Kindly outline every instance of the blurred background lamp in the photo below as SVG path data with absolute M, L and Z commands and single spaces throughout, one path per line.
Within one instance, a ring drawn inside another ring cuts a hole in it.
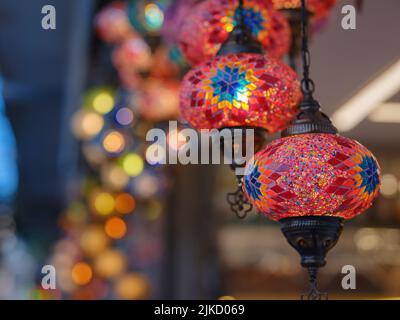
M 83 251 L 90 256 L 95 256 L 106 249 L 109 243 L 109 240 L 106 235 L 103 229 L 98 225 L 91 225 L 86 228 L 83 232 L 80 238 L 80 245 Z
M 382 183 L 380 191 L 383 196 L 387 197 L 391 197 L 395 196 L 398 190 L 398 181 L 396 177 L 392 174 L 384 174 L 382 177 Z
M 113 190 L 120 190 L 122 189 L 127 185 L 129 181 L 129 177 L 123 169 L 119 166 L 115 164 L 107 164 L 102 167 L 101 173 L 101 177 L 104 184 L 108 187 Z
M 72 121 L 72 130 L 75 136 L 80 139 L 87 140 L 92 138 L 98 134 L 102 129 L 104 125 L 104 121 L 102 117 L 97 113 L 84 110 L 78 110 L 74 115 Z
M 126 233 L 127 229 L 126 224 L 121 218 L 117 217 L 112 217 L 107 220 L 105 224 L 105 231 L 107 235 L 113 239 L 120 239 L 124 237 Z
M 125 155 L 122 161 L 122 166 L 124 170 L 129 176 L 134 177 L 140 175 L 144 168 L 144 164 L 143 160 L 138 154 L 134 153 L 127 153 L 129 154 Z
M 105 192 L 101 192 L 97 194 L 96 194 L 94 198 L 94 207 L 97 212 L 102 215 L 107 215 L 111 214 L 114 210 L 114 208 L 115 202 L 113 196 L 109 193 Z
M 115 199 L 115 208 L 118 213 L 126 214 L 131 213 L 135 208 L 135 204 L 136 206 L 135 200 L 131 194 L 127 193 L 122 193 L 118 195 L 117 195 Z
M 127 263 L 125 255 L 121 252 L 117 250 L 112 249 L 108 249 L 102 253 L 95 259 L 94 268 L 96 272 L 100 277 L 109 278 L 113 278 L 118 276 L 125 270 Z
M 124 136 L 119 132 L 114 130 L 107 133 L 103 141 L 103 146 L 106 151 L 110 153 L 118 153 L 122 151 L 125 148 L 125 144 L 126 145 Z
M 145 299 L 149 297 L 150 291 L 150 284 L 148 280 L 140 274 L 136 273 L 130 273 L 123 276 L 117 280 L 114 289 L 118 297 L 122 299 L 133 300 Z
M 128 125 L 132 123 L 134 118 L 132 110 L 126 107 L 122 108 L 120 108 L 117 112 L 115 117 L 116 117 L 117 122 L 121 125 Z
M 85 285 L 87 284 L 91 281 L 93 273 L 91 268 L 87 263 L 83 262 L 77 262 L 73 267 L 71 273 L 71 277 L 74 283 L 78 285 Z
M 95 95 L 93 99 L 92 106 L 94 110 L 101 114 L 106 114 L 112 110 L 114 106 L 115 101 L 113 96 L 110 92 L 106 91 L 102 91 Z

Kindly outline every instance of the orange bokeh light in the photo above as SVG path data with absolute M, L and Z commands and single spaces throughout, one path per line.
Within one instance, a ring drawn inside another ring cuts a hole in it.
M 136 204 L 134 198 L 128 193 L 122 193 L 118 195 L 117 196 L 115 200 L 115 207 L 116 211 L 120 213 L 125 214 L 131 213 L 134 209 Z
M 71 271 L 71 277 L 74 283 L 75 283 L 79 285 L 83 285 L 87 284 L 91 281 L 93 274 L 91 267 L 86 263 L 84 262 L 77 262 L 73 267 Z
M 108 236 L 114 239 L 121 239 L 126 233 L 127 229 L 126 224 L 121 218 L 117 217 L 113 217 L 109 219 L 108 219 L 105 224 L 105 231 Z

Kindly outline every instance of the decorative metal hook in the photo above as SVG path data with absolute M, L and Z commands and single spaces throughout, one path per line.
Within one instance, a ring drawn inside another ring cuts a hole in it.
M 301 300 L 328 300 L 328 295 L 327 293 L 323 293 L 318 290 L 317 279 L 318 268 L 316 267 L 310 267 L 308 268 L 309 276 L 310 288 L 308 292 L 304 294 L 301 295 Z
M 227 193 L 227 201 L 230 206 L 231 209 L 236 215 L 239 219 L 243 219 L 246 218 L 247 214 L 251 211 L 253 207 L 251 203 L 250 204 L 248 200 L 244 193 L 242 188 L 243 184 L 243 178 L 241 177 L 237 177 L 238 181 L 238 187 L 236 191 L 235 192 Z

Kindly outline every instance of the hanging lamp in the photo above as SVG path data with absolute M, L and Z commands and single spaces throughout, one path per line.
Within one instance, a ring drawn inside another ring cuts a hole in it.
M 284 14 L 274 9 L 271 0 L 243 0 L 242 9 L 239 9 L 237 0 L 206 0 L 193 7 L 191 11 L 183 22 L 178 36 L 178 40 L 180 48 L 188 62 L 195 65 L 215 57 L 221 46 L 228 38 L 230 34 L 238 23 L 241 15 L 243 16 L 244 22 L 250 31 L 252 36 L 257 40 L 268 53 L 272 57 L 279 59 L 289 52 L 290 44 L 290 28 Z
M 310 56 L 308 49 L 307 26 L 307 16 L 305 0 L 302 0 L 302 47 L 303 73 L 302 88 L 304 99 L 300 106 L 300 112 L 288 128 L 283 131 L 282 138 L 276 140 L 254 156 L 252 160 L 248 162 L 244 179 L 244 191 L 250 202 L 269 219 L 279 221 L 281 225 L 281 229 L 289 244 L 297 250 L 301 257 L 301 265 L 308 269 L 311 287 L 308 293 L 301 298 L 320 299 L 325 296 L 318 291 L 316 279 L 318 269 L 326 264 L 325 258 L 327 253 L 337 242 L 342 231 L 344 221 L 362 213 L 369 208 L 378 194 L 380 185 L 380 168 L 375 158 L 369 150 L 357 142 L 339 135 L 327 116 L 321 112 L 319 103 L 313 98 L 314 82 L 309 78 Z
M 235 135 L 240 134 L 244 140 L 249 133 L 247 129 L 254 129 L 255 152 L 260 150 L 263 145 L 265 132 L 274 133 L 284 129 L 297 112 L 296 106 L 301 99 L 301 92 L 296 73 L 281 61 L 273 59 L 265 55 L 259 42 L 253 39 L 250 30 L 244 22 L 243 9 L 243 0 L 239 0 L 239 15 L 238 23 L 227 40 L 221 47 L 216 57 L 195 67 L 187 73 L 183 80 L 180 97 L 180 107 L 182 116 L 196 129 L 227 129 L 231 130 L 232 141 L 227 141 L 232 147 L 232 154 L 235 154 Z M 235 192 L 228 194 L 228 200 L 232 210 L 241 218 L 252 209 L 242 191 L 242 176 L 237 175 L 238 183 L 238 188 Z M 246 164 L 237 164 L 233 158 L 232 169 L 243 167 Z M 220 149 L 224 148 L 225 142 L 222 138 Z

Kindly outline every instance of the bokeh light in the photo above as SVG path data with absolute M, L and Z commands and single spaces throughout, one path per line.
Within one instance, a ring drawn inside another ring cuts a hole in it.
M 109 243 L 109 240 L 106 235 L 102 227 L 98 225 L 91 225 L 86 228 L 81 235 L 80 240 L 80 245 L 83 251 L 90 256 L 95 256 L 106 249 Z
M 119 132 L 114 130 L 109 132 L 105 135 L 103 142 L 103 146 L 106 151 L 110 153 L 118 153 L 123 151 L 125 147 L 126 144 L 124 136 Z
M 97 113 L 84 110 L 80 110 L 74 114 L 72 121 L 72 130 L 75 136 L 80 139 L 87 140 L 92 138 L 98 134 L 102 129 L 104 125 L 104 121 L 102 117 Z
M 115 203 L 114 198 L 110 193 L 106 192 L 100 192 L 95 194 L 94 199 L 94 207 L 96 211 L 97 212 L 102 215 L 107 215 L 111 214 L 114 210 Z
M 117 280 L 114 288 L 115 292 L 119 298 L 129 300 L 134 300 L 145 299 L 149 297 L 150 293 L 150 286 L 149 282 L 146 278 L 141 275 L 137 273 L 130 273 L 123 276 Z
M 124 237 L 127 231 L 127 228 L 126 224 L 121 218 L 117 217 L 112 217 L 107 220 L 104 228 L 107 235 L 113 239 L 120 239 Z
M 71 271 L 71 277 L 74 283 L 78 285 L 85 285 L 89 283 L 91 281 L 93 274 L 91 267 L 86 263 L 84 262 L 77 262 L 73 267 Z
M 116 277 L 122 273 L 125 269 L 127 264 L 126 258 L 122 252 L 113 249 L 109 249 L 98 255 L 95 260 L 94 267 L 96 273 L 100 276 L 106 278 L 112 278 Z
M 141 174 L 144 168 L 144 162 L 143 160 L 138 154 L 134 153 L 129 153 L 123 157 L 122 162 L 122 166 L 124 170 L 129 176 L 134 177 L 135 177 Z
M 150 3 L 145 6 L 145 15 L 146 25 L 149 31 L 156 31 L 160 29 L 164 21 L 164 14 L 160 7 L 156 4 L 154 3 Z
M 119 166 L 115 164 L 106 164 L 102 167 L 101 172 L 101 177 L 104 184 L 109 188 L 113 190 L 118 190 L 123 189 L 127 185 L 129 181 L 129 177 L 123 169 Z
M 398 182 L 396 177 L 392 174 L 384 174 L 382 177 L 382 183 L 380 191 L 383 196 L 388 197 L 392 197 L 396 195 L 398 187 Z
M 134 116 L 132 110 L 126 107 L 122 107 L 124 108 L 121 108 L 117 111 L 115 116 L 116 120 L 120 125 L 125 125 L 123 126 L 129 125 L 133 122 Z
M 115 103 L 115 100 L 113 95 L 111 91 L 106 89 L 99 89 L 91 95 L 91 107 L 97 112 L 101 114 L 106 114 L 110 112 L 113 108 Z
M 115 208 L 118 213 L 127 214 L 132 212 L 135 208 L 136 203 L 134 198 L 133 197 L 133 196 L 128 193 L 122 193 L 118 195 L 117 195 L 115 199 Z

